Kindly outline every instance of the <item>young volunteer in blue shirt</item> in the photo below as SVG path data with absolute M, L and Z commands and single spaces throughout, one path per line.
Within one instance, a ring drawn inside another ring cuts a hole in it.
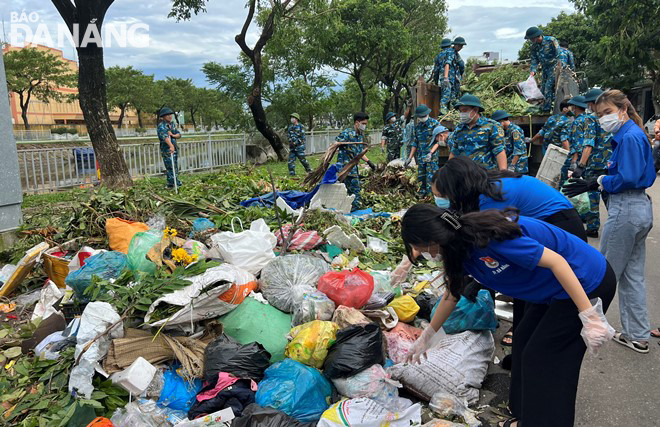
M 587 180 L 573 178 L 565 188 L 569 197 L 588 191 L 602 190 L 608 193 L 608 218 L 604 226 L 600 249 L 614 269 L 619 286 L 619 302 L 622 332 L 615 335 L 615 341 L 637 352 L 648 353 L 649 349 L 650 326 L 646 300 L 646 286 L 644 277 L 646 250 L 645 243 L 653 222 L 652 202 L 645 192 L 646 188 L 652 186 L 656 177 L 651 145 L 643 130 L 643 122 L 624 93 L 617 90 L 609 90 L 600 95 L 595 102 L 601 128 L 613 135 L 613 152 L 608 165 L 608 174 Z
M 569 200 L 561 193 L 536 178 L 508 171 L 487 171 L 467 157 L 461 156 L 449 160 L 444 167 L 437 171 L 433 179 L 432 186 L 437 206 L 446 208 L 451 207 L 459 212 L 465 213 L 489 209 L 497 209 L 501 210 L 512 207 L 518 209 L 521 215 L 545 221 L 579 237 L 586 242 L 587 238 L 581 218 Z M 513 309 L 513 324 L 500 343 L 505 346 L 513 346 L 513 335 L 524 312 L 524 301 L 514 300 Z M 505 357 L 502 366 L 506 368 L 510 359 Z
M 513 418 L 500 425 L 516 427 L 573 427 L 576 395 L 581 364 L 586 349 L 595 352 L 615 334 L 604 315 L 616 291 L 615 275 L 605 258 L 595 249 L 577 237 L 543 221 L 516 215 L 515 211 L 488 210 L 463 214 L 429 205 L 419 204 L 409 209 L 402 219 L 402 237 L 410 259 L 415 261 L 419 255 L 444 261 L 448 287 L 430 323 L 412 348 L 410 359 L 416 361 L 441 339 L 440 329 L 455 307 L 463 289 L 465 275 L 469 274 L 486 286 L 526 302 L 525 314 L 516 330 L 509 403 Z

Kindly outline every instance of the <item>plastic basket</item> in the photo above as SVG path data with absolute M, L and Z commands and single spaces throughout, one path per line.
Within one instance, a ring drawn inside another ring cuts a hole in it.
M 69 302 L 71 303 L 61 304 L 60 309 L 63 315 L 67 324 L 68 324 L 75 318 L 81 316 L 87 304 L 88 303 L 77 303 Z
M 555 145 L 550 144 L 544 156 L 536 176 L 536 178 L 544 182 L 554 188 L 557 189 L 560 183 L 561 177 L 561 170 L 565 163 L 569 153 L 569 151 Z
M 71 260 L 62 258 L 52 255 L 54 253 L 64 250 L 77 252 L 80 248 L 80 242 L 81 238 L 77 238 L 69 241 L 59 246 L 50 249 L 43 254 L 43 261 L 44 269 L 48 277 L 60 288 L 66 288 L 65 279 L 69 273 L 69 269 L 68 265 Z

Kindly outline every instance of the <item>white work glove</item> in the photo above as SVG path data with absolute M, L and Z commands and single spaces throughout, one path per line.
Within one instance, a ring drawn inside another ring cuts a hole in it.
M 424 162 L 431 162 L 432 160 L 432 155 L 433 157 L 432 153 L 428 153 L 424 158 Z
M 532 139 L 528 137 L 525 137 L 524 139 L 524 143 L 529 144 L 532 142 Z
M 579 317 L 583 324 L 581 335 L 591 355 L 596 355 L 603 344 L 609 341 L 614 337 L 615 331 L 613 327 L 608 322 L 603 312 L 601 299 L 597 297 L 595 304 L 592 302 L 592 307 L 579 313 Z
M 515 165 L 513 164 L 509 164 L 507 169 L 509 170 L 507 171 L 515 172 Z
M 390 282 L 391 286 L 395 286 L 405 281 L 412 268 L 412 264 L 407 255 L 404 255 L 402 260 L 393 272 L 390 278 Z
M 439 331 L 435 331 L 431 325 L 429 325 L 424 330 L 421 336 L 416 340 L 407 356 L 406 363 L 421 363 L 421 356 L 426 357 L 426 352 L 436 346 L 446 335 L 442 327 Z
M 385 149 L 384 146 L 381 146 L 381 153 L 385 153 Z
M 569 169 L 569 171 L 574 172 L 577 167 L 577 162 L 571 162 Z

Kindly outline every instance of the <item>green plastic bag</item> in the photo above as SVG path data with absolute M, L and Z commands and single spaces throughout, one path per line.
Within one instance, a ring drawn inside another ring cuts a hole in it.
M 270 363 L 274 363 L 283 360 L 286 347 L 288 343 L 287 336 L 291 329 L 291 315 L 285 313 L 270 305 L 262 303 L 248 296 L 235 310 L 219 318 L 223 325 L 223 332 L 242 344 L 248 344 L 252 342 L 259 342 L 271 355 Z
M 142 272 L 149 274 L 154 274 L 157 268 L 155 264 L 145 257 L 152 247 L 161 241 L 161 236 L 147 232 L 137 232 L 131 240 L 128 251 L 128 265 L 131 270 Z
M 570 198 L 566 196 L 580 215 L 583 215 L 590 211 L 591 205 L 589 198 L 588 192 L 585 192 Z M 564 186 L 570 182 L 567 180 L 564 184 Z

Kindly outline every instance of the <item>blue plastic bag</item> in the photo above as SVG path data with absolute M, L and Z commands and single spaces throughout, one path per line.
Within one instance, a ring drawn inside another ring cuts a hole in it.
M 332 391 L 332 386 L 324 376 L 316 369 L 290 359 L 286 359 L 274 364 L 266 370 L 264 378 L 258 385 L 258 390 L 256 394 L 256 401 L 258 405 L 269 407 L 283 412 L 301 422 L 309 422 L 319 420 L 323 412 L 328 409 Z
M 189 238 L 193 238 L 195 234 L 206 230 L 215 228 L 215 223 L 207 218 L 198 218 L 193 221 L 192 224 L 193 227 L 191 232 L 189 234 Z
M 487 290 L 481 289 L 478 293 L 474 304 L 464 297 L 461 297 L 455 308 L 443 325 L 444 331 L 449 334 L 455 334 L 470 330 L 473 331 L 488 330 L 495 331 L 497 325 L 497 321 L 494 310 L 494 303 L 490 294 Z M 441 298 L 437 302 L 432 311 L 431 318 L 433 317 Z
M 119 277 L 123 270 L 128 268 L 128 260 L 127 255 L 116 251 L 108 251 L 89 257 L 82 268 L 69 274 L 65 279 L 65 283 L 73 289 L 79 299 L 83 299 L 83 292 L 91 283 L 92 277 L 96 276 L 101 279 L 106 280 Z
M 191 383 L 179 376 L 175 369 L 171 368 L 163 373 L 164 383 L 157 404 L 163 407 L 167 407 L 171 409 L 183 411 L 187 413 L 195 401 L 197 395 L 202 388 L 202 382 L 198 378 Z

